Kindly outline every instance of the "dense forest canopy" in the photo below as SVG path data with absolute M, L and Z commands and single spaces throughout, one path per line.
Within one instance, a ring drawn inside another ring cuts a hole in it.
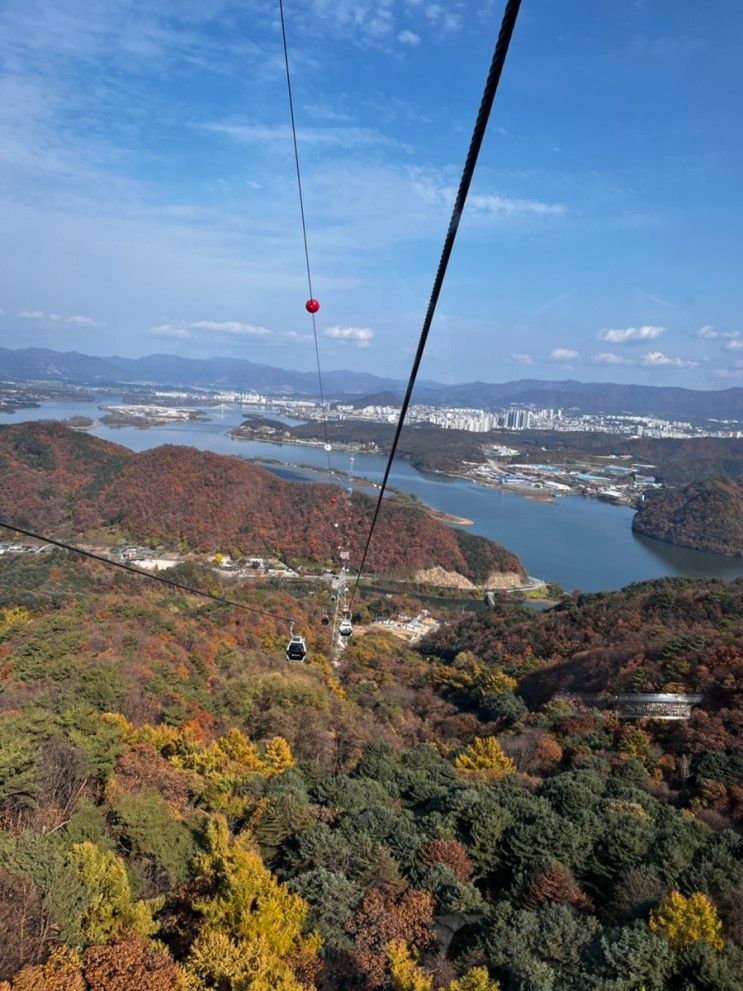
M 664 489 L 648 494 L 633 519 L 633 529 L 639 533 L 682 546 L 725 554 L 743 556 L 743 479 L 732 481 L 721 478 L 711 478 L 704 481 L 692 483 L 677 489 Z
M 238 593 L 265 612 L 256 618 L 216 603 L 206 604 L 58 552 L 0 560 L 0 929 L 0 987 L 17 991 L 302 991 L 585 991 L 736 991 L 742 969 L 741 840 L 733 828 L 743 812 L 739 744 L 742 582 L 663 580 L 609 594 L 580 596 L 543 615 L 510 605 L 476 617 L 439 616 L 450 623 L 416 649 L 370 628 L 349 643 L 339 670 L 330 665 L 319 597 L 306 588 L 290 594 L 267 585 Z M 705 696 L 689 724 L 623 723 L 611 712 L 570 706 L 552 696 L 571 680 L 581 686 L 697 689 Z M 282 655 L 288 614 L 308 633 L 308 664 L 287 666 Z M 355 619 L 362 628 L 371 615 L 412 607 L 413 599 L 361 598 Z M 189 566 L 188 581 L 214 583 L 212 573 Z
M 240 457 L 227 457 L 171 444 L 137 454 L 51 421 L 0 427 L 0 513 L 5 520 L 48 534 L 68 537 L 116 528 L 130 539 L 213 553 L 220 550 L 242 554 L 274 554 L 293 563 L 337 563 L 339 519 L 351 539 L 351 563 L 358 561 L 375 504 L 369 496 L 355 492 L 347 510 L 344 501 L 334 509 L 330 503 L 331 492 L 325 485 L 285 481 Z M 370 548 L 367 571 L 404 576 L 438 565 L 481 584 L 493 572 L 524 572 L 517 558 L 499 545 L 440 524 L 408 499 L 388 499 Z

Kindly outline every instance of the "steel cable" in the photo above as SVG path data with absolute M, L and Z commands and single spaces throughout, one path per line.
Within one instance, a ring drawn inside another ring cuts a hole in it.
M 521 4 L 521 0 L 507 0 L 498 36 L 469 146 L 434 282 L 410 374 L 367 538 L 351 596 L 352 606 L 365 565 L 399 441 L 446 273 L 489 119 Z

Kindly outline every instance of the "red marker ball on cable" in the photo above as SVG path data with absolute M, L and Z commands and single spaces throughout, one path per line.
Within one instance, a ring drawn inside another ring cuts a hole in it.
M 305 308 L 309 313 L 314 314 L 318 312 L 320 308 L 320 304 L 318 300 L 314 298 L 311 298 L 306 301 Z
M 335 497 L 331 497 L 330 502 L 331 505 L 335 505 L 337 501 Z

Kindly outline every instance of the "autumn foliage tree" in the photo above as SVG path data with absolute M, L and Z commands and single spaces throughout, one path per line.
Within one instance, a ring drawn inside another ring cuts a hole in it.
M 651 913 L 648 924 L 652 932 L 663 935 L 674 949 L 679 950 L 696 943 L 705 943 L 717 950 L 723 949 L 722 924 L 715 907 L 708 897 L 701 893 L 696 892 L 687 897 L 677 891 L 670 893 Z
M 231 838 L 226 822 L 220 817 L 212 817 L 206 831 L 207 852 L 199 859 L 200 874 L 210 893 L 193 904 L 200 919 L 197 934 L 185 964 L 193 988 L 216 989 L 220 991 L 301 991 L 302 986 L 292 965 L 316 956 L 320 941 L 315 935 L 305 936 L 302 929 L 308 908 L 305 902 L 276 881 L 264 865 L 247 837 Z
M 506 775 L 514 773 L 516 769 L 513 760 L 504 753 L 495 737 L 476 738 L 455 759 L 454 764 L 456 768 L 467 776 L 484 781 L 496 781 Z
M 434 991 L 434 980 L 420 967 L 404 942 L 394 941 L 387 945 L 386 956 L 389 969 L 391 991 Z M 499 983 L 490 979 L 487 969 L 483 967 L 470 968 L 459 980 L 453 980 L 445 985 L 436 985 L 436 991 L 500 991 Z
M 434 941 L 430 927 L 434 905 L 432 895 L 423 891 L 409 890 L 396 897 L 385 897 L 378 889 L 372 889 L 366 893 L 348 926 L 349 931 L 355 939 L 355 947 L 351 957 L 364 977 L 368 988 L 373 989 L 382 987 L 385 978 L 386 948 L 391 943 L 402 943 L 413 952 L 430 947 Z
M 150 901 L 134 900 L 124 863 L 114 854 L 87 841 L 73 846 L 70 853 L 70 859 L 73 875 L 81 884 L 85 893 L 86 905 L 80 921 L 80 938 L 84 944 L 100 943 L 125 933 L 146 937 L 155 933 L 158 927 L 152 916 L 162 903 L 156 900 Z
M 437 865 L 441 865 L 449 868 L 458 880 L 466 882 L 470 880 L 474 871 L 474 866 L 464 846 L 456 840 L 433 840 L 421 849 L 418 855 L 419 862 L 425 867 L 433 867 Z
M 569 869 L 558 863 L 552 863 L 537 873 L 529 884 L 525 898 L 525 904 L 530 908 L 535 908 L 548 901 L 568 904 L 577 909 L 588 911 L 592 910 L 592 904 L 589 898 L 583 893 L 573 877 Z

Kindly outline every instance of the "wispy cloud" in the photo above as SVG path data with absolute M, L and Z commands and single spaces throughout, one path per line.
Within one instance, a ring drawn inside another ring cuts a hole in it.
M 236 321 L 202 321 L 189 322 L 165 323 L 151 327 L 149 333 L 154 336 L 182 339 L 190 339 L 201 335 L 205 332 L 216 335 L 256 337 L 261 338 L 271 336 L 272 332 L 264 327 Z
M 298 140 L 303 147 L 313 147 L 323 149 L 332 148 L 350 150 L 374 146 L 392 148 L 408 152 L 413 150 L 410 146 L 373 128 L 347 126 L 329 126 L 325 127 L 299 127 L 297 134 Z M 290 126 L 227 122 L 207 122 L 199 125 L 200 130 L 221 136 L 244 145 L 264 147 L 283 151 L 291 147 L 292 135 Z
M 76 314 L 66 318 L 65 322 L 71 325 L 84 328 L 93 328 L 103 326 L 103 323 L 85 315 Z
M 47 321 L 54 324 L 58 324 L 62 323 L 81 328 L 94 328 L 106 325 L 102 322 L 81 314 L 76 314 L 66 317 L 54 312 L 46 313 L 40 310 L 21 310 L 16 313 L 18 318 L 26 320 L 43 321 Z
M 687 369 L 697 367 L 699 363 L 698 362 L 678 357 L 671 357 L 660 351 L 646 353 L 642 359 L 642 364 L 647 367 L 657 367 L 661 366 L 670 368 Z
M 519 217 L 528 216 L 555 217 L 564 215 L 568 210 L 563 204 L 545 202 L 534 199 L 503 196 L 498 194 L 481 194 L 470 194 L 467 203 L 468 208 L 474 212 L 495 217 Z M 456 198 L 456 186 L 438 184 L 435 180 L 429 177 L 419 176 L 414 183 L 414 187 L 424 201 L 434 206 L 451 209 Z
M 631 360 L 611 352 L 604 352 L 594 355 L 593 360 L 595 364 L 605 365 L 629 365 L 633 363 Z
M 398 40 L 401 44 L 412 47 L 417 47 L 421 42 L 420 36 L 414 32 L 404 28 L 398 35 Z
M 712 325 L 703 325 L 697 332 L 695 336 L 701 339 L 709 340 L 720 339 L 725 339 L 727 340 L 736 339 L 740 336 L 738 331 L 719 331 Z
M 314 103 L 312 104 L 305 104 L 303 109 L 309 116 L 316 120 L 338 122 L 347 122 L 352 120 L 351 115 L 328 105 L 324 103 Z
M 712 374 L 717 378 L 726 379 L 738 379 L 743 378 L 743 368 L 727 368 L 723 369 L 715 369 Z
M 334 326 L 325 329 L 324 334 L 326 337 L 343 342 L 353 342 L 357 348 L 362 349 L 369 348 L 374 337 L 374 331 L 368 328 Z
M 534 364 L 534 360 L 531 354 L 522 352 L 517 353 L 512 353 L 511 358 L 517 363 L 522 365 L 529 366 Z
M 570 361 L 579 357 L 579 351 L 562 347 L 560 348 L 555 348 L 550 351 L 549 358 L 551 361 L 560 362 Z
M 190 332 L 183 326 L 165 323 L 157 325 L 150 328 L 149 332 L 152 336 L 177 339 L 189 339 L 191 336 Z
M 732 339 L 727 342 L 724 346 L 724 350 L 729 351 L 734 351 L 743 350 L 743 340 L 736 339 Z
M 246 336 L 263 337 L 271 334 L 270 330 L 264 327 L 242 322 L 232 321 L 199 321 L 188 324 L 190 329 L 198 331 L 211 331 L 224 334 Z
M 630 327 L 622 329 L 603 329 L 598 332 L 598 338 L 608 343 L 617 344 L 621 344 L 654 340 L 658 338 L 664 334 L 666 329 L 661 326 L 646 325 L 639 327 Z

